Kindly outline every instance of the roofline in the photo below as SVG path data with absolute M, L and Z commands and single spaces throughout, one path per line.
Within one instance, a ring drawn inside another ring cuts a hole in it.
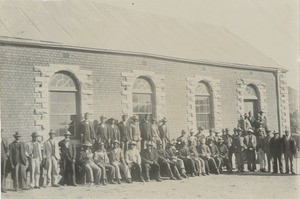
M 255 70 L 269 72 L 277 72 L 278 70 L 282 72 L 287 72 L 287 69 L 274 67 L 260 66 L 251 65 L 235 63 L 220 62 L 205 60 L 196 60 L 174 57 L 148 53 L 136 52 L 116 50 L 104 49 L 89 47 L 70 45 L 63 44 L 57 43 L 50 43 L 46 41 L 42 41 L 24 40 L 21 41 L 16 39 L 6 39 L 5 40 L 3 36 L 0 40 L 0 44 L 12 45 L 23 46 L 35 47 L 46 48 L 51 48 L 65 50 L 73 50 L 93 52 L 104 53 L 119 54 L 133 56 L 139 56 L 143 57 L 156 58 L 173 61 L 189 63 L 197 64 L 214 66 L 248 70 Z

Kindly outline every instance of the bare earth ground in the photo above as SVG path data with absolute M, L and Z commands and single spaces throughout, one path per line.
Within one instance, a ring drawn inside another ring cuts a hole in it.
M 16 198 L 25 199 L 42 199 L 47 198 L 62 199 L 70 198 L 74 199 L 97 198 L 103 198 L 108 199 L 117 198 L 124 199 L 145 198 L 158 199 L 162 198 L 166 199 L 183 198 L 181 199 L 187 198 L 191 199 L 198 198 L 212 199 L 221 198 L 232 199 L 230 198 L 248 199 L 257 198 L 255 199 L 266 198 L 279 199 L 286 198 L 293 199 L 300 198 L 300 175 L 275 175 L 263 173 L 247 173 L 240 175 L 236 173 L 229 175 L 224 174 L 220 175 L 214 175 L 190 178 L 179 181 L 164 180 L 163 182 L 157 182 L 153 181 L 146 183 L 135 182 L 131 184 L 112 185 L 91 187 L 80 185 L 77 187 L 67 187 L 53 188 L 55 187 L 42 188 L 39 190 L 34 190 L 15 192 L 9 191 L 1 196 L 4 199 Z

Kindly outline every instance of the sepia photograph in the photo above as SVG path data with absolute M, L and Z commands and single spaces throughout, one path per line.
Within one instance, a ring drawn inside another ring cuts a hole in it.
M 300 0 L 47 0 L 0 0 L 0 91 L 1 165 L 1 199 L 8 199 L 188 199 L 266 199 L 300 199 L 300 117 L 299 113 L 300 37 Z

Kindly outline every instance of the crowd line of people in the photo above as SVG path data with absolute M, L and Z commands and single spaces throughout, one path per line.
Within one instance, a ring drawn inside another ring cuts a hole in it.
M 26 143 L 20 140 L 21 136 L 18 131 L 13 135 L 15 140 L 9 145 L 4 137 L 1 142 L 1 171 L 2 183 L 1 192 L 7 192 L 5 183 L 8 169 L 10 167 L 14 190 L 36 188 L 52 186 L 57 187 L 64 185 L 77 186 L 78 182 L 92 186 L 96 185 L 119 184 L 123 182 L 130 183 L 134 181 L 149 182 L 151 178 L 161 183 L 163 177 L 173 180 L 180 180 L 184 178 L 214 174 L 218 175 L 226 170 L 231 175 L 236 164 L 238 173 L 244 172 L 244 164 L 246 159 L 248 172 L 256 172 L 256 160 L 258 159 L 260 172 L 269 172 L 278 173 L 278 165 L 279 172 L 283 173 L 282 157 L 284 154 L 286 174 L 295 174 L 293 167 L 293 158 L 297 150 L 296 140 L 286 129 L 283 136 L 279 137 L 279 132 L 271 132 L 268 127 L 266 118 L 261 111 L 256 119 L 250 113 L 243 116 L 238 122 L 237 128 L 233 128 L 233 134 L 227 127 L 220 132 L 210 128 L 208 137 L 204 133 L 204 127 L 199 127 L 197 133 L 189 129 L 189 136 L 184 129 L 178 138 L 171 140 L 167 126 L 167 119 L 163 118 L 159 126 L 154 118 L 149 119 L 149 115 L 145 115 L 140 123 L 137 116 L 132 116 L 129 121 L 127 115 L 122 115 L 122 121 L 118 122 L 113 118 L 106 119 L 102 114 L 99 124 L 95 126 L 89 120 L 89 113 L 85 113 L 84 120 L 79 124 L 80 140 L 80 146 L 78 151 L 70 138 L 71 134 L 68 130 L 64 135 L 65 139 L 58 142 L 55 138 L 56 133 L 53 129 L 49 133 L 49 138 L 42 143 L 37 132 L 32 133 L 32 141 Z M 235 155 L 235 162 L 232 161 Z

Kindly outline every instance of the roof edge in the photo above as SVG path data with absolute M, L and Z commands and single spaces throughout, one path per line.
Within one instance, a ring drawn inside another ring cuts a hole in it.
M 282 72 L 288 72 L 288 70 L 283 68 L 265 66 L 261 66 L 242 64 L 236 63 L 220 62 L 205 60 L 195 60 L 176 57 L 162 55 L 147 53 L 140 52 L 124 51 L 107 49 L 103 49 L 88 47 L 81 46 L 69 45 L 58 43 L 50 43 L 46 41 L 18 40 L 20 38 L 14 39 L 6 39 L 2 37 L 0 40 L 0 44 L 13 45 L 33 47 L 49 48 L 62 49 L 72 50 L 85 51 L 103 53 L 122 54 L 124 55 L 145 57 L 156 58 L 173 61 L 181 62 L 198 64 L 215 66 L 220 67 L 234 68 L 248 70 L 256 70 L 270 72 L 276 72 L 279 70 Z

